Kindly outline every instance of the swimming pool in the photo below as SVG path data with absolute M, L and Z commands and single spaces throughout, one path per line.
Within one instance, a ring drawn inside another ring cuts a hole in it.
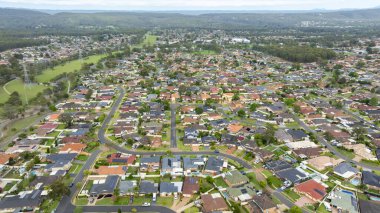
M 354 193 L 350 191 L 344 190 L 342 190 L 342 192 L 350 195 L 354 196 Z
M 350 180 L 350 183 L 355 186 L 359 186 L 360 184 L 360 179 L 358 178 L 354 178 Z
M 380 198 L 375 196 L 369 196 L 370 200 L 379 201 L 380 201 Z

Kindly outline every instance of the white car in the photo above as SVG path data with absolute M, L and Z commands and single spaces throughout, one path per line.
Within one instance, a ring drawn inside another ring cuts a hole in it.
M 150 203 L 146 202 L 142 204 L 144 205 L 141 205 L 147 207 L 151 205 Z
M 178 199 L 178 195 L 176 194 L 174 194 L 174 199 L 177 200 Z

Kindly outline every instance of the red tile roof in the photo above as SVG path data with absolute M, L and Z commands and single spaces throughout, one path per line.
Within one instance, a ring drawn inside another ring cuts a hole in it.
M 324 186 L 317 182 L 312 179 L 295 186 L 295 190 L 299 192 L 307 195 L 311 197 L 312 199 L 317 200 L 322 200 L 323 198 L 326 194 L 326 189 Z

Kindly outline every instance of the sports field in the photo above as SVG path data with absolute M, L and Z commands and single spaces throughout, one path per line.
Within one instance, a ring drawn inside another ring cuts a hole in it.
M 4 103 L 8 100 L 9 96 L 12 92 L 16 91 L 19 93 L 21 98 L 24 104 L 26 102 L 26 98 L 30 99 L 35 97 L 38 93 L 43 91 L 43 90 L 48 87 L 44 85 L 33 84 L 29 87 L 24 87 L 24 84 L 21 79 L 16 79 L 9 82 L 2 87 L 0 89 L 0 103 Z
M 36 76 L 37 81 L 45 83 L 50 81 L 59 75 L 63 73 L 69 73 L 80 70 L 82 65 L 82 61 L 84 63 L 96 63 L 102 58 L 106 56 L 105 54 L 98 54 L 100 55 L 95 55 L 87 57 L 82 60 L 74 60 L 61 65 L 59 65 L 51 69 L 48 69 L 44 71 L 40 75 Z

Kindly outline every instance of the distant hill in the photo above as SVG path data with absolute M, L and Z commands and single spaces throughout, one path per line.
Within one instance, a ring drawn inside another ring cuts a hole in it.
M 51 13 L 20 9 L 0 9 L 0 29 L 24 29 L 29 30 L 37 28 L 56 29 L 62 30 L 67 29 L 74 29 L 82 26 L 99 28 L 112 26 L 118 28 L 127 29 L 160 27 L 164 28 L 181 27 L 202 28 L 241 29 L 295 27 L 300 26 L 302 22 L 319 22 L 328 25 L 334 26 L 355 25 L 359 26 L 368 25 L 379 25 L 380 21 L 380 9 L 374 9 L 343 11 L 328 11 L 288 12 L 270 12 L 266 13 L 260 12 L 242 12 L 228 13 L 224 12 L 218 13 L 196 14 L 184 14 L 173 12 L 79 12 L 73 11 L 67 12 Z

